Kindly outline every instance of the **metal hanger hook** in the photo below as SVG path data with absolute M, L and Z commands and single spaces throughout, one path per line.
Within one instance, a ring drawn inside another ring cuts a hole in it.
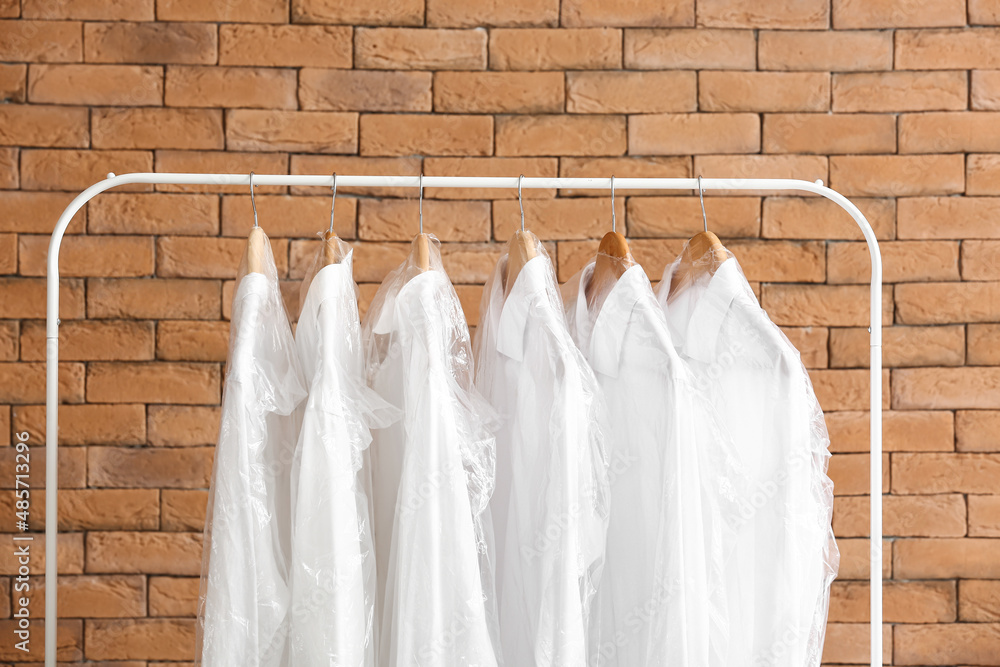
M 521 231 L 524 232 L 525 230 L 524 212 L 522 194 L 522 181 L 525 175 L 521 174 L 518 179 L 518 200 L 520 209 L 521 223 Z
M 613 174 L 611 177 L 611 195 L 612 215 L 612 219 L 613 223 L 612 230 L 613 232 L 617 232 L 615 204 L 615 178 Z
M 329 233 L 334 235 L 334 213 L 337 189 L 337 175 L 335 171 L 333 174 L 333 186 L 332 184 L 333 198 L 331 203 L 330 220 Z
M 703 194 L 702 182 L 702 178 L 700 175 L 697 177 L 699 193 L 699 196 L 703 218 L 704 231 L 708 233 L 707 217 L 705 209 Z
M 423 215 L 422 211 L 423 193 L 423 185 L 422 181 L 423 177 L 423 173 L 421 172 L 418 183 L 419 187 L 419 202 L 418 206 L 419 214 L 419 233 L 423 235 Z
M 254 226 L 255 228 L 259 227 L 257 210 L 256 208 L 254 194 L 254 184 L 253 180 L 254 176 L 254 172 L 251 170 L 249 178 L 250 178 L 250 192 L 254 218 Z

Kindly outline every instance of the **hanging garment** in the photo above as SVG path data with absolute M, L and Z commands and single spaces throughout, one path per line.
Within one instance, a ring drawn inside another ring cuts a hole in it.
M 739 511 L 738 556 L 727 573 L 727 593 L 730 597 L 730 646 L 728 664 L 737 667 L 764 664 L 780 667 L 815 667 L 820 664 L 829 598 L 829 587 L 838 570 L 839 556 L 831 528 L 832 483 L 826 475 L 829 441 L 823 416 L 798 353 L 760 307 L 736 261 L 728 251 L 704 253 L 700 266 L 687 267 L 679 289 L 669 290 L 680 260 L 667 268 L 659 287 L 659 300 L 664 307 L 675 344 L 711 397 L 714 409 L 727 426 L 746 469 L 750 486 Z
M 684 666 L 691 667 L 726 666 L 727 606 L 723 585 L 726 561 L 733 556 L 736 535 L 726 524 L 737 515 L 737 491 L 745 486 L 728 434 L 718 425 L 694 379 L 674 349 L 665 317 L 641 265 L 622 267 L 620 279 L 602 288 L 593 283 L 595 264 L 593 260 L 562 287 L 571 332 L 593 368 L 608 405 L 612 425 L 608 438 L 611 467 L 611 506 L 606 563 L 595 603 L 592 627 L 592 665 L 629 667 Z
M 603 567 L 608 514 L 608 485 L 603 406 L 594 376 L 569 335 L 551 263 L 541 244 L 531 235 L 538 254 L 522 265 L 512 285 L 504 285 L 511 247 L 503 254 L 484 290 L 475 350 L 477 386 L 500 413 L 502 426 L 497 438 L 497 481 L 491 504 L 497 541 L 497 578 L 502 650 L 507 664 L 522 667 L 576 667 L 587 664 L 589 612 Z
M 491 529 L 487 506 L 494 482 L 494 444 L 492 411 L 472 387 L 472 361 L 468 330 L 458 297 L 442 267 L 437 240 L 424 247 L 430 256 L 424 258 L 415 248 L 405 263 L 386 277 L 365 317 L 363 338 L 366 348 L 369 383 L 381 396 L 404 411 L 402 421 L 374 432 L 371 453 L 374 492 L 375 538 L 382 616 L 379 663 L 383 667 L 454 667 L 495 667 L 499 662 L 495 649 L 496 626 L 490 541 Z M 422 261 L 429 261 L 429 270 L 420 271 Z
M 293 526 L 292 530 L 290 659 L 292 665 L 335 665 L 339 667 L 376 667 L 375 562 L 371 528 L 369 444 L 371 440 L 370 427 L 387 426 L 399 414 L 365 384 L 356 290 L 352 275 L 352 251 L 349 245 L 335 238 L 341 262 L 324 265 L 325 248 L 321 247 L 302 289 L 304 297 L 295 335 L 296 349 L 310 387 L 292 465 Z
M 303 377 L 280 292 L 273 257 L 265 236 L 261 250 L 261 272 L 248 272 L 244 258 L 233 300 L 228 364 L 206 521 L 198 630 L 198 660 L 205 667 L 270 667 L 284 664 L 288 605 L 287 566 L 291 542 L 290 473 L 289 468 L 298 431 L 296 408 L 306 395 Z

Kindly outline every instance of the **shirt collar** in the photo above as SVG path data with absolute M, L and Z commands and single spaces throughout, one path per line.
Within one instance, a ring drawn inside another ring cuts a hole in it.
M 701 289 L 700 293 L 690 295 L 695 301 L 684 329 L 683 351 L 686 356 L 708 364 L 715 360 L 718 340 L 725 319 L 734 301 L 738 298 L 747 294 L 748 286 L 735 260 L 730 257 L 722 263 L 703 287 L 693 286 L 687 289 Z M 664 277 L 667 286 L 672 278 L 672 274 Z
M 530 313 L 535 304 L 546 299 L 549 274 L 552 270 L 548 259 L 542 255 L 538 255 L 524 263 L 504 301 L 497 325 L 497 350 L 506 356 L 518 361 L 523 360 L 525 331 Z
M 629 325 L 635 305 L 644 294 L 652 292 L 648 279 L 641 265 L 634 264 L 621 275 L 607 295 L 595 319 L 589 345 L 591 365 L 597 371 L 607 376 L 618 377 L 625 335 Z
M 391 291 L 387 293 L 372 332 L 380 335 L 389 334 L 399 326 L 396 320 L 397 302 L 406 303 L 410 300 L 426 301 L 433 301 L 438 281 L 448 283 L 447 277 L 441 270 L 429 269 L 418 274 L 409 279 L 395 292 Z

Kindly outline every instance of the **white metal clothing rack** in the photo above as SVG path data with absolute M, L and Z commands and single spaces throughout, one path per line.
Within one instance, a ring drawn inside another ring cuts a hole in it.
M 881 357 L 882 265 L 876 236 L 866 218 L 850 200 L 821 183 L 790 179 L 646 178 L 616 178 L 613 185 L 616 189 L 647 190 L 713 190 L 800 191 L 823 196 L 841 206 L 858 224 L 867 242 L 871 260 L 870 334 L 870 495 L 871 667 L 882 667 L 882 409 Z M 56 667 L 57 609 L 58 459 L 58 405 L 59 250 L 65 231 L 74 215 L 96 195 L 118 185 L 141 184 L 251 185 L 250 174 L 142 173 L 112 175 L 83 191 L 66 208 L 60 217 L 51 236 L 47 262 L 46 367 L 46 487 L 50 492 L 46 493 L 45 624 L 45 667 Z M 338 175 L 335 183 L 340 186 L 367 187 L 479 188 L 612 189 L 612 178 L 445 177 Z M 333 175 L 254 175 L 253 185 L 333 187 Z

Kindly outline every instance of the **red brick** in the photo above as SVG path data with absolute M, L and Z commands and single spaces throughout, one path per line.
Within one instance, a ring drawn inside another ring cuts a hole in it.
M 153 155 L 147 151 L 54 150 L 28 150 L 21 153 L 21 187 L 27 190 L 62 190 L 76 193 L 106 178 L 108 173 L 150 172 L 153 168 Z M 131 185 L 122 187 L 120 191 L 152 190 L 150 185 Z
M 83 533 L 63 533 L 58 536 L 57 549 L 58 571 L 60 575 L 82 574 L 84 561 Z M 14 555 L 14 535 L 2 534 L 0 538 L 3 548 L 0 557 L 0 572 L 4 575 L 16 575 L 18 571 L 18 564 Z M 33 575 L 44 574 L 46 560 L 45 547 L 46 536 L 42 533 L 33 535 L 32 550 L 33 554 L 29 564 L 29 573 Z
M 203 488 L 208 486 L 211 477 L 213 448 L 143 448 L 97 447 L 92 446 L 87 449 L 88 487 L 127 488 L 141 487 L 162 488 Z
M 963 193 L 965 189 L 965 162 L 963 154 L 948 155 L 924 155 L 846 156 L 834 156 L 830 158 L 830 187 L 847 196 L 908 196 Z
M 957 69 L 991 69 L 1000 66 L 1000 56 L 997 51 L 1000 46 L 1000 29 L 992 28 L 958 28 L 952 29 L 917 30 L 900 30 L 895 32 L 895 69 L 908 70 Z
M 825 368 L 829 365 L 828 361 L 828 344 L 829 330 L 824 327 L 784 327 L 782 331 L 799 353 L 803 364 L 808 368 Z
M 841 556 L 840 570 L 837 577 L 842 580 L 850 580 L 869 579 L 870 567 L 870 551 L 868 539 L 838 539 L 837 543 Z M 884 539 L 881 551 L 883 577 L 888 580 L 892 575 L 892 541 Z
M 207 500 L 207 491 L 199 490 L 173 490 L 163 489 L 162 493 L 162 531 L 198 531 L 204 529 Z
M 447 244 L 442 249 L 442 260 L 445 271 L 449 274 L 454 283 L 484 283 L 491 274 L 500 256 L 501 248 L 498 244 Z
M 136 619 L 103 620 L 87 621 L 84 640 L 86 644 L 88 657 L 100 660 L 180 660 L 189 659 L 195 652 L 195 619 Z
M 231 2 L 207 3 L 200 0 L 158 0 L 157 9 L 157 19 L 165 21 L 194 21 L 238 23 L 284 23 L 288 17 L 288 0 L 244 0 L 238 3 Z
M 424 21 L 424 3 L 419 0 L 402 0 L 402 2 L 391 2 L 387 0 L 379 0 L 363 3 L 351 2 L 347 0 L 292 0 L 292 21 L 296 23 L 328 23 L 350 25 L 421 25 Z
M 221 109 L 167 109 L 145 108 L 125 109 L 95 109 L 92 114 L 93 144 L 95 148 L 121 149 L 152 148 L 195 149 L 219 149 L 224 145 Z
M 3 0 L 0 3 L 0 16 L 16 18 L 20 15 L 20 0 Z
M 197 576 L 201 570 L 201 535 L 194 533 L 153 533 L 91 532 L 87 537 L 87 572 L 93 573 L 116 572 L 128 573 L 193 575 Z
M 490 69 L 509 70 L 548 70 L 615 69 L 622 66 L 622 31 L 611 28 L 592 28 L 528 29 L 512 30 L 497 28 L 490 31 L 489 51 L 490 55 Z
M 134 277 L 151 275 L 153 270 L 153 238 L 146 236 L 130 236 L 98 237 L 82 235 L 64 236 L 59 255 L 60 275 L 71 277 Z M 19 268 L 21 276 L 46 276 L 49 236 L 21 234 L 19 241 Z
M 212 195 L 194 195 L 153 193 L 143 194 L 123 194 L 105 193 L 91 201 L 87 206 L 88 216 L 87 231 L 92 234 L 117 234 L 134 233 L 157 234 L 213 235 L 219 233 L 219 199 Z
M 469 30 L 394 28 L 372 28 L 358 27 L 355 31 L 354 58 L 356 68 L 403 70 L 478 70 L 486 68 L 488 35 L 485 29 L 478 28 Z
M 157 241 L 157 276 L 168 278 L 235 278 L 246 249 L 246 241 L 241 238 L 172 237 L 160 237 Z M 272 239 L 271 246 L 279 278 L 287 274 L 287 241 L 283 239 Z M 263 228 L 267 229 L 267 219 L 260 221 Z
M 966 22 L 966 6 L 964 0 L 833 0 L 833 27 L 837 29 L 868 28 L 891 28 L 964 26 Z
M 432 111 L 432 74 L 424 72 L 391 72 L 358 70 L 302 69 L 299 76 L 299 96 L 303 110 L 361 111 Z
M 567 0 L 561 3 L 561 25 L 568 27 L 593 27 L 616 26 L 657 27 L 695 26 L 695 4 L 693 0 L 657 0 L 653 2 L 645 2 L 641 0 L 632 0 L 610 3 L 599 0 Z
M 760 119 L 754 114 L 719 114 L 670 114 L 629 116 L 628 153 L 638 155 L 672 155 L 757 152 L 760 148 Z
M 1000 8 L 994 0 L 969 0 L 968 5 L 969 23 L 973 25 L 980 24 L 989 24 L 996 25 L 1000 24 Z
M 566 110 L 572 113 L 658 113 L 694 111 L 698 107 L 697 98 L 698 81 L 694 72 L 654 71 L 634 72 L 568 72 L 566 83 Z
M 865 410 L 870 407 L 870 372 L 866 369 L 811 369 L 809 373 L 817 398 L 824 411 Z M 884 369 L 882 379 L 882 398 L 883 408 L 888 409 L 890 405 L 889 371 Z
M 870 654 L 870 624 L 831 623 L 827 625 L 822 657 L 823 664 L 838 663 L 869 664 Z M 892 625 L 883 625 L 883 664 L 892 664 Z
M 199 580 L 195 578 L 167 577 L 150 577 L 149 584 L 149 608 L 151 616 L 192 617 L 197 616 L 199 596 Z
M 59 581 L 59 618 L 123 618 L 145 615 L 146 605 L 145 580 L 142 576 L 122 576 L 118 575 L 104 576 L 79 575 L 75 576 L 60 576 Z M 28 608 L 34 616 L 44 616 L 44 578 L 39 577 L 31 582 L 33 594 Z
M 114 65 L 90 65 L 80 64 L 58 65 L 34 64 L 30 66 L 27 94 L 32 103 L 137 106 L 159 106 L 163 100 L 163 68 L 154 66 Z
M 95 405 L 64 405 L 59 406 L 59 436 L 58 441 L 60 445 L 81 445 L 104 444 L 137 445 L 144 443 L 146 438 L 145 407 L 139 404 Z M 42 442 L 45 438 L 45 410 L 43 405 L 15 406 L 12 411 L 14 428 L 19 431 L 28 431 L 34 442 Z
M 834 492 L 838 500 L 846 496 L 865 496 L 869 494 L 870 488 L 870 458 L 868 454 L 834 454 L 829 461 L 828 475 L 834 484 Z M 884 494 L 889 492 L 889 454 L 883 454 L 883 481 L 882 486 Z
M 157 150 L 156 155 L 156 172 L 230 173 L 247 174 L 251 171 L 262 174 L 288 174 L 289 157 L 284 153 L 262 153 L 258 152 L 244 153 L 232 151 L 185 151 Z M 157 185 L 156 190 L 170 192 L 217 192 L 247 194 L 249 187 L 243 184 L 237 186 L 221 182 L 213 185 Z M 282 186 L 257 186 L 257 194 L 285 192 L 286 188 Z
M 701 206 L 698 197 L 674 197 L 636 197 L 628 199 L 628 236 L 636 237 L 688 238 L 698 231 L 701 223 Z M 706 203 L 706 212 L 709 218 L 711 229 L 718 235 L 724 238 L 758 237 L 761 223 L 760 208 L 760 199 L 755 197 L 715 197 Z
M 945 111 L 966 109 L 968 102 L 968 83 L 966 71 L 941 71 L 937 72 L 891 72 L 834 74 L 833 79 L 833 110 L 840 112 L 860 112 Z
M 154 19 L 154 0 L 122 0 L 111 4 L 97 0 L 59 0 L 55 2 L 48 0 L 22 0 L 22 17 L 27 18 L 50 19 L 78 19 L 91 21 L 112 20 L 150 21 Z
M 933 324 L 1000 321 L 1000 283 L 975 282 L 977 283 L 945 283 L 907 284 L 897 285 L 895 289 L 898 323 L 915 324 Z
M 973 365 L 1000 365 L 1000 325 L 990 324 L 968 324 L 968 364 Z
M 776 31 L 762 30 L 759 34 L 759 68 L 763 70 L 854 71 L 876 71 L 893 69 L 893 42 L 891 32 L 861 31 Z
M 556 177 L 559 173 L 559 162 L 556 158 L 506 157 L 432 157 L 424 160 L 424 174 L 430 176 L 481 176 L 508 177 L 514 174 L 523 174 L 527 177 Z M 516 189 L 474 188 L 433 188 L 425 190 L 424 198 L 447 199 L 517 199 Z M 533 199 L 550 198 L 555 195 L 555 189 L 522 189 L 522 199 Z M 412 197 L 412 191 L 402 195 Z
M 695 155 L 694 160 L 694 174 L 715 178 L 790 178 L 813 181 L 818 179 L 826 181 L 828 173 L 828 160 L 825 156 L 803 155 Z M 743 196 L 747 191 L 727 190 L 713 190 L 705 193 L 705 196 Z M 816 238 L 815 232 L 809 238 Z
M 1000 241 L 984 240 L 967 240 L 962 243 L 962 279 L 967 281 L 976 280 L 984 281 L 995 280 L 1000 280 Z
M 968 495 L 969 509 L 969 535 L 976 537 L 1000 537 L 1000 496 L 986 495 Z
M 544 240 L 583 239 L 598 237 L 611 228 L 611 209 L 609 201 L 590 198 L 562 198 L 524 201 L 525 217 L 525 226 Z M 519 204 L 514 200 L 494 202 L 493 213 L 493 237 L 502 241 L 510 238 L 520 224 Z M 620 222 L 625 219 L 625 199 L 617 199 L 616 204 L 617 215 Z
M 0 362 L 0 403 L 13 404 L 40 403 L 45 401 L 45 363 L 37 362 Z M 59 363 L 59 395 L 61 400 L 70 403 L 83 403 L 84 375 L 83 365 L 78 363 Z
M 941 239 L 1000 238 L 1000 228 L 995 223 L 997 200 L 992 198 L 960 197 L 923 197 L 899 199 L 898 238 L 919 239 Z
M 883 451 L 954 451 L 955 429 L 953 413 L 946 411 L 885 411 L 883 415 Z M 870 452 L 870 420 L 867 412 L 838 412 L 825 414 L 831 442 L 830 447 L 831 452 Z
M 61 361 L 119 360 L 148 360 L 153 358 L 154 338 L 154 327 L 152 322 L 121 321 L 104 320 L 100 321 L 66 320 L 60 326 L 59 356 Z M 26 361 L 40 361 L 45 359 L 45 323 L 40 321 L 24 321 L 22 325 L 21 348 L 21 358 Z
M 1000 77 L 996 71 L 973 71 L 971 83 L 972 89 L 971 108 L 977 110 L 1000 110 Z
M 11 62 L 80 62 L 83 58 L 83 26 L 80 22 L 60 21 L 0 20 L 0 60 Z
M 331 202 L 331 196 L 260 195 L 255 198 L 259 221 L 266 224 L 266 230 L 270 238 L 289 237 L 314 237 L 319 232 L 328 228 Z M 252 206 L 249 196 L 229 195 L 223 198 L 222 217 L 222 235 L 246 238 L 253 224 Z M 341 238 L 350 239 L 356 236 L 357 199 L 340 196 L 339 188 L 335 213 L 335 228 Z
M 221 393 L 221 379 L 218 365 L 169 362 L 136 363 L 130 362 L 111 363 L 107 362 L 92 362 L 87 369 L 87 398 L 89 402 L 120 403 L 130 402 L 196 404 L 218 404 Z
M 19 322 L 15 321 L 7 321 L 0 324 L 0 360 L 5 361 L 16 361 L 19 357 L 19 345 L 18 336 Z M 9 425 L 9 409 L 0 407 L 0 431 Z M 0 432 L 0 441 L 0 446 L 7 446 L 5 440 L 9 439 L 9 427 L 6 433 Z
M 12 191 L 10 192 L 0 192 L 0 206 L 4 211 L 4 217 L 0 222 L 0 228 L 5 232 L 40 233 L 51 233 L 56 221 L 69 203 L 74 199 L 74 195 L 53 193 Z M 82 233 L 86 227 L 87 210 L 83 209 L 75 215 L 67 229 L 68 234 Z
M 517 27 L 539 27 L 544 26 L 555 27 L 559 22 L 559 13 L 560 3 L 556 0 L 514 0 L 501 4 L 483 0 L 426 0 L 426 25 L 433 27 L 476 27 L 480 26 Z
M 434 76 L 434 110 L 440 112 L 463 113 L 558 113 L 563 111 L 565 100 L 564 75 L 560 72 L 437 72 Z
M 1000 624 L 982 626 L 966 624 L 933 624 L 929 625 L 905 625 L 897 626 L 894 633 L 894 665 L 945 665 L 956 664 L 987 665 L 994 661 L 1000 648 Z
M 883 535 L 895 537 L 961 537 L 966 535 L 966 499 L 960 494 L 939 494 L 935 495 L 891 495 L 883 497 Z M 868 496 L 846 496 L 837 498 L 834 507 L 833 523 L 835 534 L 839 537 L 863 537 L 869 534 L 870 505 Z M 933 622 L 943 622 L 954 619 L 954 606 L 952 606 L 951 618 Z
M 893 454 L 892 465 L 892 484 L 894 493 L 993 493 L 1000 478 L 1000 457 L 992 454 L 964 453 L 930 453 L 904 454 Z
M 917 539 L 897 540 L 894 545 L 894 576 L 898 578 L 911 579 L 925 578 L 930 579 L 963 578 L 1000 578 L 1000 540 L 978 538 L 966 539 Z
M 869 296 L 870 291 L 867 285 L 811 285 L 807 286 L 774 284 L 762 286 L 761 304 L 775 323 L 784 326 L 869 326 L 870 309 Z M 891 324 L 893 303 L 891 286 L 883 289 L 883 325 Z
M 491 210 L 489 201 L 460 201 L 432 200 L 424 202 L 424 215 L 425 229 L 436 235 L 443 242 L 484 242 L 491 240 Z M 360 201 L 359 216 L 359 237 L 366 241 L 409 241 L 417 231 L 417 201 L 393 199 L 366 199 Z
M 18 255 L 18 239 L 16 234 L 0 234 L 0 274 L 12 275 L 17 273 Z
M 933 112 L 920 114 L 904 114 L 899 117 L 899 153 L 984 152 L 1000 151 L 1000 139 L 994 135 L 993 130 L 1000 119 L 1000 112 Z
M 4 64 L 0 66 L 0 100 L 4 103 L 25 103 L 26 97 L 27 65 L 21 64 L 14 64 L 12 65 Z
M 920 581 L 914 582 L 885 581 L 883 585 L 883 613 L 885 621 L 900 623 L 941 623 L 954 622 L 956 618 L 957 595 L 955 582 Z M 870 584 L 866 582 L 855 582 L 837 581 L 831 586 L 830 620 L 834 622 L 870 622 Z
M 358 125 L 357 114 L 348 113 L 287 111 L 232 110 L 227 112 L 226 125 L 226 147 L 235 150 L 287 151 L 349 153 L 356 152 L 358 145 Z
M 9 145 L 70 148 L 87 146 L 90 139 L 86 109 L 73 107 L 6 104 L 0 106 L 0 144 Z
M 883 262 L 883 279 L 885 283 L 959 280 L 959 243 L 950 241 L 886 241 L 879 246 Z M 869 283 L 871 276 L 871 262 L 867 243 L 834 243 L 829 245 L 828 256 L 828 283 Z M 966 259 L 963 253 L 963 267 Z
M 58 454 L 59 484 L 60 490 L 81 488 L 86 486 L 86 462 L 85 451 L 81 448 L 68 448 Z M 31 465 L 28 475 L 28 481 L 31 489 L 38 491 L 46 486 L 46 460 L 47 456 L 44 446 L 32 446 L 28 453 Z M 17 471 L 16 464 L 23 464 L 23 458 L 19 460 L 15 457 L 19 454 L 11 446 L 0 451 L 0 471 L 5 475 L 0 483 L 4 489 L 15 489 L 15 472 L 24 473 L 23 469 Z M 7 513 L 0 525 L 5 532 L 16 532 L 13 523 L 15 517 L 13 513 Z M 33 529 L 37 526 L 34 520 L 28 521 Z M 36 498 L 33 504 L 40 504 L 40 501 Z
M 59 531 L 95 530 L 156 530 L 159 526 L 159 491 L 154 489 L 144 490 L 117 490 L 71 489 L 61 488 L 59 494 Z M 36 490 L 32 493 L 31 526 L 41 531 L 46 520 L 45 501 L 45 492 Z M 11 491 L 9 496 L 2 496 L 0 500 L 7 516 L 14 516 L 14 495 Z M 70 613 L 64 613 L 60 604 L 60 616 L 75 616 Z
M 227 65 L 276 67 L 317 67 L 350 68 L 352 64 L 352 29 L 347 26 L 242 25 L 237 23 L 219 26 L 219 65 Z
M 220 414 L 218 407 L 166 405 L 162 406 L 150 406 L 148 420 L 149 445 L 165 447 L 213 445 L 216 441 L 219 427 Z
M 698 26 L 730 28 L 775 29 L 824 29 L 829 27 L 830 15 L 829 3 L 818 0 L 777 0 L 765 3 L 755 2 L 748 3 L 735 0 L 699 0 L 697 8 Z
M 651 281 L 658 280 L 668 262 L 678 255 L 683 247 L 683 241 L 676 239 L 632 239 L 629 243 L 631 253 L 636 261 L 644 270 Z M 556 255 L 559 259 L 557 274 L 558 282 L 566 282 L 594 258 L 598 250 L 599 241 L 595 239 L 580 241 L 563 241 L 558 243 Z
M 883 363 L 885 367 L 932 366 L 961 366 L 965 361 L 965 339 L 963 326 L 952 325 L 931 327 L 888 327 L 883 330 Z M 870 337 L 866 328 L 838 328 L 831 331 L 830 341 L 831 367 L 869 368 Z
M 975 410 L 959 410 L 956 414 L 956 447 L 957 451 L 974 452 L 1000 452 L 1000 439 L 997 435 L 1000 431 L 1000 412 Z
M 982 622 L 993 622 L 1000 621 L 1000 581 L 978 580 L 964 580 L 958 582 L 959 600 L 958 614 L 961 621 Z
M 291 165 L 291 174 L 324 174 L 328 173 L 382 175 L 419 175 L 423 160 L 419 157 L 377 157 L 314 155 L 293 155 Z M 413 188 L 383 187 L 354 187 L 338 185 L 338 197 L 342 194 L 360 194 L 364 196 L 399 197 L 408 197 L 414 192 Z M 314 187 L 294 186 L 290 189 L 292 194 L 316 194 L 321 192 L 325 195 L 331 194 L 328 188 L 318 189 Z M 425 197 L 431 197 L 434 189 L 425 191 Z
M 154 22 L 128 23 L 88 23 L 84 24 L 85 61 L 98 63 L 169 64 L 214 64 L 217 59 L 217 32 L 215 24 L 201 23 L 158 23 Z
M 232 67 L 168 66 L 166 72 L 166 88 L 164 102 L 167 106 L 188 107 L 220 107 L 297 109 L 297 85 L 296 72 L 291 69 Z
M 893 407 L 897 409 L 955 409 L 959 408 L 990 409 L 1000 409 L 1000 367 L 966 367 L 962 368 L 926 368 L 904 369 L 893 371 Z
M 221 311 L 221 284 L 216 280 L 124 279 L 90 279 L 87 286 L 87 311 L 90 318 L 122 318 L 151 319 L 164 318 L 217 319 Z
M 367 156 L 399 156 L 416 154 L 435 155 L 490 155 L 493 151 L 493 119 L 487 116 L 451 115 L 388 115 L 366 114 L 360 117 L 360 154 Z
M 632 177 L 666 177 L 685 178 L 691 176 L 691 159 L 685 156 L 664 157 L 625 156 L 621 157 L 563 157 L 559 159 L 559 177 L 607 178 L 610 173 L 619 178 Z M 667 191 L 621 188 L 616 181 L 616 193 L 620 196 L 651 196 L 684 194 L 684 191 Z M 586 197 L 605 197 L 609 194 L 605 190 L 568 188 L 560 190 L 560 196 Z
M 57 627 L 56 652 L 56 659 L 63 661 L 71 661 L 76 662 L 82 660 L 83 632 L 83 622 L 79 620 L 60 620 Z M 36 639 L 29 644 L 27 653 L 14 648 L 13 643 L 0 645 L 0 660 L 37 660 L 39 665 L 44 658 L 44 644 Z M 44 625 L 42 619 L 28 622 L 32 638 L 40 638 L 44 632 Z M 15 621 L 0 621 L 0 631 L 12 636 L 17 626 Z M 34 548 L 38 548 L 37 541 Z
M 896 130 L 895 117 L 891 115 L 857 114 L 769 114 L 764 116 L 763 151 L 770 153 L 809 153 L 828 154 L 861 153 L 891 153 L 896 151 Z
M 156 337 L 156 359 L 172 361 L 213 361 L 224 362 L 227 358 L 229 338 L 229 327 L 227 322 L 185 321 L 162 321 L 158 323 Z
M 830 108 L 830 77 L 829 73 L 809 72 L 751 72 L 702 71 L 698 76 L 698 94 L 700 109 L 704 111 L 744 111 L 767 112 L 824 111 Z
M 44 318 L 46 314 L 46 280 L 37 278 L 0 278 L 0 301 L 3 305 L 4 316 L 10 318 Z M 60 284 L 60 298 L 59 313 L 61 318 L 81 318 L 84 313 L 84 288 L 83 281 L 74 279 L 61 279 Z

